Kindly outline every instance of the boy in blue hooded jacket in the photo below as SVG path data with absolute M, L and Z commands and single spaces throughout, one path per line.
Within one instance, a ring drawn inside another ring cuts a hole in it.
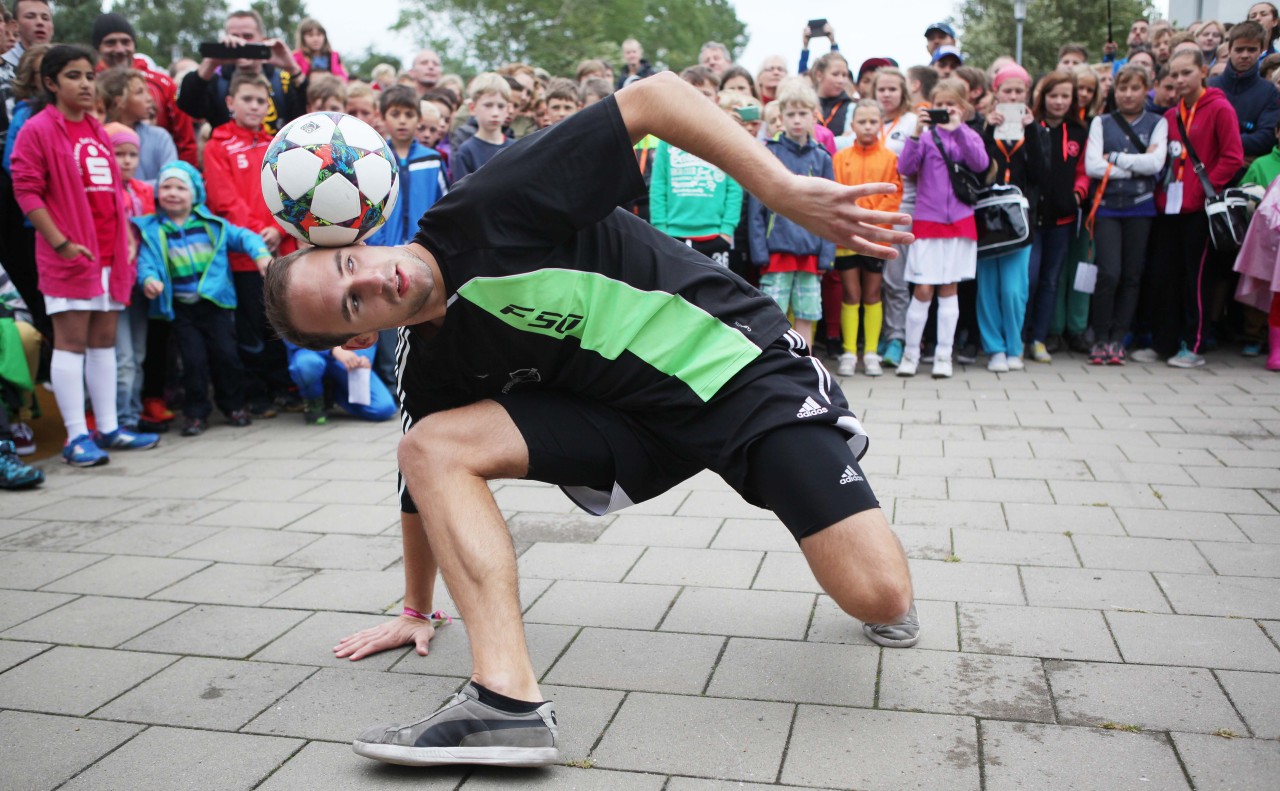
M 207 393 L 212 376 L 215 401 L 232 426 L 243 427 L 251 423 L 245 404 L 245 374 L 237 351 L 235 322 L 236 294 L 228 257 L 229 252 L 248 254 L 263 271 L 272 259 L 260 235 L 215 216 L 205 205 L 205 184 L 199 172 L 183 161 L 174 161 L 163 166 L 157 179 L 156 214 L 132 219 L 141 234 L 137 278 L 150 302 L 150 318 L 171 321 L 183 366 L 183 384 L 185 392 L 183 437 L 203 433 L 212 409 Z

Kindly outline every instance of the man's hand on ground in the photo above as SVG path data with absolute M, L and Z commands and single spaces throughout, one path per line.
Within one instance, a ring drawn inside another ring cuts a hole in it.
M 891 194 L 897 189 L 889 183 L 872 183 L 851 187 L 823 178 L 795 176 L 770 207 L 809 230 L 856 253 L 883 259 L 897 258 L 896 251 L 885 245 L 911 243 L 914 238 L 910 233 L 890 230 L 879 226 L 886 225 L 906 226 L 912 222 L 909 215 L 893 212 L 872 211 L 855 205 L 856 199 L 878 194 Z
M 429 643 L 436 631 L 430 622 L 404 616 L 399 616 L 390 621 L 345 637 L 333 648 L 336 657 L 357 661 L 372 654 L 406 645 L 413 644 L 417 653 L 422 656 L 427 656 Z

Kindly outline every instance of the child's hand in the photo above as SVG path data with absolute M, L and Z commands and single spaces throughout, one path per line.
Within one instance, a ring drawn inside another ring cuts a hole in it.
M 75 242 L 70 242 L 57 251 L 58 256 L 65 260 L 73 260 L 82 256 L 90 260 L 95 260 L 92 252 L 87 248 Z
M 277 250 L 282 240 L 282 232 L 277 228 L 273 227 L 269 227 L 262 230 L 259 234 L 268 250 L 274 254 Z
M 357 661 L 372 654 L 410 644 L 414 645 L 417 653 L 422 656 L 427 656 L 429 643 L 436 631 L 431 622 L 405 616 L 400 616 L 390 621 L 344 637 L 332 649 L 336 657 Z
M 337 346 L 333 351 L 334 359 L 344 366 L 347 371 L 351 371 L 363 367 L 372 367 L 369 359 L 353 352 Z
M 144 282 L 143 290 L 144 296 L 149 299 L 155 299 L 163 293 L 164 289 L 164 284 L 158 280 L 153 278 L 149 278 Z

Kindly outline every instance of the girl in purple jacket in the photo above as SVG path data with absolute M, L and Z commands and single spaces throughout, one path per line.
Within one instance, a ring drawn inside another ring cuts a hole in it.
M 157 434 L 136 434 L 118 426 L 116 404 L 117 371 L 115 349 L 117 314 L 129 301 L 135 273 L 127 230 L 124 189 L 111 144 L 102 126 L 92 114 L 96 98 L 94 55 L 82 47 L 57 45 L 44 56 L 41 69 L 45 106 L 30 118 L 17 137 L 12 158 L 12 174 L 17 202 L 37 232 L 36 258 L 40 289 L 54 327 L 54 349 L 49 377 L 69 435 L 62 458 L 74 467 L 106 464 L 108 448 L 143 449 L 158 444 Z M 86 385 L 97 418 L 97 432 L 89 434 L 84 406 Z
M 918 124 L 899 157 L 899 173 L 917 179 L 917 195 L 912 232 L 917 237 L 907 261 L 906 280 L 915 285 L 906 320 L 906 347 L 896 374 L 914 377 L 920 360 L 922 336 L 935 290 L 938 296 L 937 343 L 932 373 L 934 378 L 952 377 L 952 346 L 959 316 L 958 283 L 975 278 L 977 254 L 977 232 L 972 208 L 955 197 L 946 163 L 935 142 L 935 132 L 950 159 L 982 175 L 990 164 L 982 138 L 962 122 L 970 109 L 967 84 L 957 79 L 942 79 L 937 85 L 929 98 L 934 109 L 947 109 L 950 120 L 934 129 L 924 112 L 919 117 Z

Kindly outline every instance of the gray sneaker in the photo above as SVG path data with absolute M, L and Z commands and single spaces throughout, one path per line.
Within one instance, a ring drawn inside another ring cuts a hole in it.
M 532 713 L 516 714 L 501 711 L 481 702 L 474 683 L 468 683 L 461 692 L 454 694 L 439 710 L 419 721 L 404 725 L 383 725 L 366 730 L 353 743 L 354 752 L 362 756 L 394 764 L 417 766 L 477 764 L 524 767 L 543 766 L 562 762 L 554 706 L 549 700 Z
M 899 622 L 892 624 L 882 624 L 864 623 L 862 627 L 865 635 L 871 640 L 881 646 L 895 648 L 906 648 L 914 646 L 919 638 L 920 625 L 914 602 L 909 611 Z

